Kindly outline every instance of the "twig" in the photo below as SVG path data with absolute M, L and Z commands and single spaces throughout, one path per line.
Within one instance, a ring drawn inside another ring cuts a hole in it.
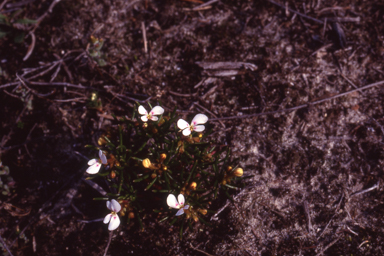
M 197 248 L 192 245 L 192 243 L 190 243 L 190 247 L 195 250 L 208 256 L 215 256 L 213 255 L 208 253 Z
M 195 105 L 201 108 L 208 113 L 216 118 L 217 118 L 217 116 L 206 108 L 197 103 L 195 103 Z M 226 128 L 225 124 L 219 120 L 217 121 L 222 125 L 224 129 Z
M 212 4 L 216 2 L 218 2 L 218 0 L 211 0 L 207 2 L 193 8 L 191 9 L 195 11 L 196 10 L 198 10 L 202 8 Z
M 29 34 L 31 37 L 31 43 L 29 47 L 28 46 L 28 50 L 27 53 L 23 59 L 23 61 L 26 61 L 31 55 L 35 47 L 36 39 L 35 35 L 33 31 L 30 31 Z
M 182 97 L 192 97 L 197 96 L 198 93 L 197 92 L 195 93 L 187 94 L 183 94 L 171 91 L 169 91 L 169 93 L 175 96 Z
M 142 34 L 143 34 L 144 48 L 144 52 L 146 53 L 148 52 L 147 43 L 146 30 L 144 22 L 141 22 Z
M 2 243 L 4 248 L 6 249 L 10 256 L 13 256 L 11 252 L 7 246 L 1 235 L 0 236 L 0 242 Z
M 368 89 L 376 86 L 380 86 L 384 84 L 384 80 L 379 82 L 374 83 L 355 89 L 342 93 L 335 95 L 322 99 L 311 102 L 294 107 L 285 109 L 281 109 L 279 110 L 260 113 L 246 115 L 238 116 L 223 117 L 219 118 L 213 118 L 209 120 L 211 121 L 228 120 L 239 119 L 255 117 L 266 115 L 270 115 L 284 112 L 288 112 L 308 107 L 314 105 L 315 105 L 334 99 L 342 97 L 355 92 Z
M 334 240 L 329 244 L 320 252 L 317 254 L 315 255 L 317 256 L 321 255 L 328 249 L 337 242 L 340 238 L 338 238 Z
M 380 182 L 376 183 L 373 187 L 363 190 L 359 192 L 354 192 L 356 193 L 351 194 L 351 198 L 353 196 L 361 195 L 361 194 L 369 192 L 379 187 L 379 183 Z
M 216 214 L 212 216 L 210 220 L 212 221 L 213 220 L 217 220 L 217 216 L 232 202 L 229 200 L 227 200 L 226 204 L 216 212 Z M 233 200 L 237 199 L 240 196 L 246 192 L 244 191 L 246 191 L 250 188 L 254 187 L 256 185 L 251 185 L 245 188 L 235 196 L 234 195 Z
M 290 8 L 280 4 L 272 0 L 268 0 L 269 2 L 286 10 L 290 10 L 289 11 L 294 13 L 302 17 L 313 21 L 318 23 L 322 24 L 325 23 L 321 20 L 316 19 L 314 18 L 301 13 Z
M 1 11 L 4 6 L 9 0 L 5 0 L 1 3 L 0 8 Z
M 306 215 L 308 223 L 308 232 L 311 233 L 313 229 L 312 227 L 311 218 L 309 210 L 307 201 L 304 201 L 304 208 Z
M 338 214 L 337 211 L 338 210 L 343 198 L 344 198 L 344 194 L 343 194 L 336 208 L 335 212 L 336 212 L 331 218 L 324 229 L 323 230 L 322 232 L 317 239 L 319 240 L 321 237 L 325 232 L 330 224 L 334 217 Z

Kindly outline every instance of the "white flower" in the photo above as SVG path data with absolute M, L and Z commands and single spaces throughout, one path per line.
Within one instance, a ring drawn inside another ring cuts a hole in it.
M 101 167 L 101 163 L 103 164 L 107 164 L 107 159 L 105 155 L 103 154 L 102 150 L 99 150 L 99 158 L 101 159 L 92 159 L 88 161 L 88 165 L 90 165 L 86 171 L 86 172 L 90 174 L 94 174 L 98 173 Z
M 112 211 L 110 214 L 106 215 L 103 221 L 105 225 L 106 224 L 109 223 L 108 228 L 110 231 L 114 230 L 119 226 L 120 222 L 119 216 L 117 214 L 121 209 L 121 205 L 114 199 L 110 200 L 112 201 L 107 201 L 106 204 L 107 208 Z
M 202 132 L 205 128 L 205 126 L 200 124 L 204 124 L 208 121 L 208 117 L 206 115 L 202 114 L 197 114 L 193 119 L 190 125 L 184 120 L 183 119 L 179 119 L 177 123 L 177 126 L 181 129 L 184 136 L 187 136 L 191 134 L 191 131 Z
M 178 200 L 176 200 L 176 198 L 173 194 L 169 194 L 167 198 L 167 202 L 168 206 L 173 208 L 175 209 L 179 209 L 179 210 L 176 214 L 176 216 L 182 215 L 184 213 L 184 209 L 188 209 L 189 207 L 189 205 L 185 205 L 184 207 L 185 200 L 184 196 L 181 194 L 178 195 Z
M 158 119 L 159 118 L 154 115 L 160 115 L 164 113 L 164 109 L 160 106 L 156 106 L 148 113 L 145 108 L 141 105 L 138 107 L 138 111 L 141 116 L 141 120 L 144 122 L 147 122 L 148 120 L 157 121 Z

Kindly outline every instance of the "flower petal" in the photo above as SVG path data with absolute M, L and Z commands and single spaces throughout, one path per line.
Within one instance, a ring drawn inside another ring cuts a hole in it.
M 198 126 L 194 126 L 193 129 L 193 130 L 197 132 L 201 132 L 205 130 L 205 126 L 203 125 L 196 125 Z
M 86 171 L 86 172 L 90 174 L 94 174 L 98 173 L 101 167 L 101 164 L 97 162 L 97 163 L 94 164 L 89 167 Z
M 121 205 L 114 199 L 112 199 L 111 202 L 111 206 L 110 210 L 111 210 L 117 213 L 118 212 L 121 210 Z
M 117 214 L 112 214 L 112 218 L 110 220 L 109 227 L 108 225 L 108 230 L 110 230 L 111 231 L 117 229 L 120 224 L 120 220 Z
M 183 207 L 185 202 L 185 198 L 184 198 L 183 194 L 179 194 L 178 197 L 178 201 L 180 205 L 180 207 Z
M 173 208 L 178 209 L 180 208 L 175 196 L 173 194 L 169 194 L 167 198 L 167 204 L 168 206 Z
M 204 124 L 208 121 L 208 117 L 206 115 L 202 114 L 197 114 L 193 119 L 191 123 L 192 124 L 194 125 L 199 124 Z
M 145 108 L 141 105 L 138 107 L 138 110 L 139 114 L 143 115 L 147 115 L 148 113 Z
M 185 205 L 183 209 L 189 209 L 189 205 Z
M 110 214 L 106 215 L 103 221 L 104 224 L 108 224 L 106 223 L 110 222 L 112 216 L 111 212 Z
M 179 119 L 177 123 L 178 128 L 182 130 L 188 128 L 189 126 L 189 125 L 185 120 L 181 119 Z
M 184 210 L 182 209 L 180 209 L 176 214 L 176 216 L 180 216 L 180 215 L 184 214 Z
M 89 166 L 96 164 L 98 162 L 97 159 L 92 159 L 88 161 L 88 165 L 91 165 Z
M 147 122 L 148 120 L 148 119 L 146 115 L 142 115 L 144 116 L 141 116 L 141 120 L 144 122 Z
M 188 128 L 186 129 L 184 129 L 182 133 L 184 136 L 189 136 L 191 134 L 191 130 Z
M 153 115 L 160 115 L 164 113 L 164 109 L 160 106 L 156 106 L 149 112 Z
M 99 157 L 103 164 L 107 164 L 107 159 L 104 153 L 100 150 L 99 151 Z
M 159 118 L 155 116 L 151 116 L 150 120 L 151 119 L 153 121 L 157 121 L 158 119 Z

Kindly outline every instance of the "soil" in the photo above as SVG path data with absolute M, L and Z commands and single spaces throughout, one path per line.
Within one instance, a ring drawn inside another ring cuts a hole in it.
M 5 1 L 0 2 L 0 21 L 7 17 L 8 23 L 0 22 L 0 31 L 8 33 L 0 39 L 0 154 L 2 165 L 9 167 L 10 173 L 0 177 L 10 188 L 9 192 L 0 196 L 0 235 L 3 254 L 22 255 L 104 255 L 111 235 L 100 220 L 107 213 L 103 202 L 91 200 L 99 193 L 84 181 L 87 161 L 96 154 L 84 145 L 95 144 L 100 133 L 113 125 L 111 115 L 129 115 L 135 102 L 161 103 L 167 112 L 177 107 L 180 118 L 200 112 L 210 117 L 209 125 L 214 131 L 211 138 L 231 147 L 234 156 L 239 157 L 247 179 L 243 181 L 244 188 L 233 193 L 233 201 L 218 200 L 216 210 L 227 205 L 215 218 L 207 217 L 210 226 L 199 223 L 185 230 L 181 239 L 178 228 L 145 215 L 142 230 L 136 222 L 123 226 L 113 233 L 107 255 L 384 255 L 384 191 L 383 187 L 384 85 L 384 4 L 378 1 L 265 1 L 231 0 L 211 1 L 205 6 L 201 0 L 166 1 L 138 0 L 59 1 Z M 104 43 L 100 49 L 97 44 L 102 39 Z

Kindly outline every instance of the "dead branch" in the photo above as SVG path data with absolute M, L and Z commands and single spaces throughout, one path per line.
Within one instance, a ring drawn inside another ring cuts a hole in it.
M 311 102 L 294 107 L 285 109 L 281 109 L 279 110 L 260 113 L 246 115 L 238 116 L 223 117 L 219 118 L 213 118 L 209 120 L 211 121 L 228 120 L 239 119 L 255 117 L 267 115 L 270 115 L 284 112 L 288 112 L 301 109 L 304 108 L 315 105 L 334 99 L 342 97 L 355 92 L 368 89 L 377 86 L 381 86 L 384 84 L 384 80 L 379 82 L 374 83 L 355 89 L 342 93 L 338 94 L 325 98 Z

